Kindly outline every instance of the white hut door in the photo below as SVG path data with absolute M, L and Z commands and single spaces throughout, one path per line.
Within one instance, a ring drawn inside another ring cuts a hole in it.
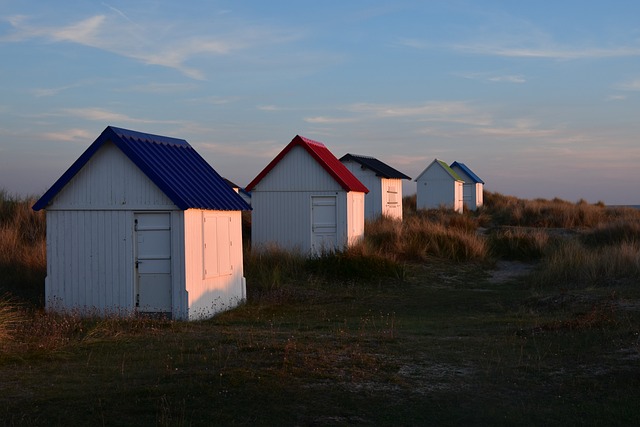
M 334 250 L 337 245 L 337 215 L 336 196 L 312 196 L 312 248 L 315 253 L 320 253 L 325 250 Z
M 136 300 L 136 308 L 140 312 L 170 313 L 172 307 L 171 288 L 172 290 L 171 263 L 171 217 L 169 213 L 145 213 L 135 214 L 136 254 L 135 262 L 137 279 Z

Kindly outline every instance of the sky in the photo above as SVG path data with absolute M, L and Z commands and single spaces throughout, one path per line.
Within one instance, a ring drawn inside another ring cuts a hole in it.
M 298 134 L 322 142 L 338 157 L 348 153 L 373 156 L 415 179 L 435 159 L 463 162 L 485 181 L 485 190 L 528 199 L 539 198 L 640 205 L 640 2 L 632 0 L 501 1 L 497 0 L 291 1 L 96 1 L 0 0 L 0 189 L 16 195 L 42 195 L 109 125 L 187 140 L 220 174 L 244 187 Z M 415 181 L 404 181 L 405 194 L 415 193 Z

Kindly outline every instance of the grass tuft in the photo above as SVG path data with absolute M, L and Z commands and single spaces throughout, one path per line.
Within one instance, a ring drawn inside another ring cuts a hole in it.
M 0 343 L 4 345 L 15 337 L 17 328 L 24 322 L 27 320 L 16 301 L 9 295 L 4 296 L 0 297 Z
M 498 259 L 525 261 L 533 261 L 541 258 L 555 241 L 545 229 L 536 228 L 514 227 L 499 227 L 491 230 L 488 235 L 488 244 L 494 257 Z
M 10 291 L 14 296 L 19 296 L 37 304 L 43 289 L 44 278 L 46 273 L 46 225 L 44 211 L 34 212 L 31 208 L 36 198 L 21 198 L 9 195 L 6 191 L 0 189 L 0 290 Z
M 534 285 L 538 287 L 555 287 L 561 289 L 587 288 L 593 286 L 613 286 L 625 281 L 637 282 L 640 278 L 640 243 L 635 242 L 631 243 L 627 242 L 615 246 L 589 247 L 576 240 L 569 240 L 563 242 L 556 250 L 542 260 L 540 268 L 533 278 Z

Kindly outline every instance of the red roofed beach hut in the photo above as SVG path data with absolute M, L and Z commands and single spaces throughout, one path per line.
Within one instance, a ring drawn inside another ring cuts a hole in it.
M 297 135 L 253 180 L 246 188 L 252 195 L 252 247 L 257 248 L 274 245 L 280 248 L 315 255 L 327 251 L 340 250 L 362 238 L 364 234 L 364 195 L 369 191 L 322 143 Z

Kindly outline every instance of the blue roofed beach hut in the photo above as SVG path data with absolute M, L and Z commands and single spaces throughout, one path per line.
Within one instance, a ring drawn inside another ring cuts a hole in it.
M 464 180 L 463 189 L 463 201 L 469 210 L 475 210 L 483 205 L 483 191 L 484 181 L 463 163 L 456 161 L 449 166 Z
M 100 315 L 162 314 L 177 319 L 196 319 L 208 317 L 236 305 L 246 297 L 246 284 L 243 276 L 241 211 L 251 209 L 246 203 L 202 157 L 185 140 L 138 132 L 109 126 L 33 206 L 34 210 L 46 209 L 47 227 L 47 275 L 45 281 L 45 302 L 47 309 L 61 311 L 71 310 Z

